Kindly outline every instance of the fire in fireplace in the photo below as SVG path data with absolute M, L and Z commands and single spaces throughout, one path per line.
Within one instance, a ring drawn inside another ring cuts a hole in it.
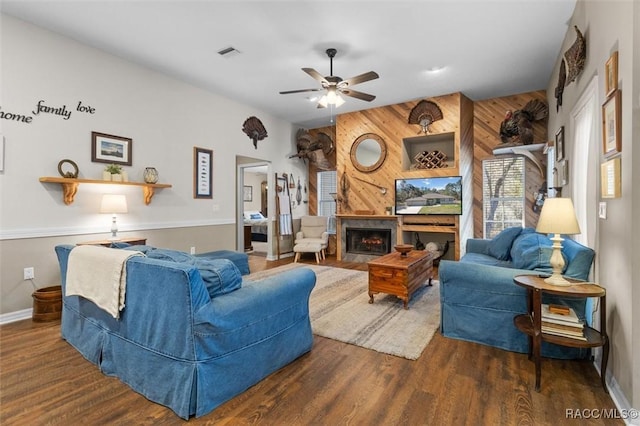
M 346 227 L 346 253 L 372 255 L 382 255 L 390 253 L 391 243 L 391 229 L 361 228 L 352 228 Z

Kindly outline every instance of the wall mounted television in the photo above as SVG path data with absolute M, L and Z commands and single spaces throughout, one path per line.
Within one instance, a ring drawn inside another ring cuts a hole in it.
M 453 176 L 451 177 L 409 178 L 395 180 L 395 214 L 400 215 L 462 215 L 462 176 Z

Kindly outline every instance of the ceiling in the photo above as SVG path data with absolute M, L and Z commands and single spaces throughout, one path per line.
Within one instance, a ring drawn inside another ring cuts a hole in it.
M 490 1 L 468 0 L 378 1 L 351 0 L 337 1 L 250 1 L 192 0 L 86 1 L 19 1 L 3 0 L 0 4 L 2 12 L 67 36 L 130 61 L 137 63 L 257 109 L 256 116 L 263 110 L 305 129 L 330 125 L 332 112 L 329 108 L 319 110 L 308 98 L 315 93 L 280 95 L 280 91 L 321 87 L 318 82 L 302 71 L 303 67 L 313 68 L 324 76 L 329 75 L 329 60 L 325 52 L 330 46 L 338 50 L 333 65 L 334 74 L 345 79 L 374 70 L 381 78 L 354 86 L 355 90 L 377 95 L 373 103 L 346 97 L 346 103 L 333 112 L 339 114 L 461 91 L 475 101 L 547 88 L 577 0 L 498 0 Z M 231 46 L 241 53 L 223 57 L 216 52 Z

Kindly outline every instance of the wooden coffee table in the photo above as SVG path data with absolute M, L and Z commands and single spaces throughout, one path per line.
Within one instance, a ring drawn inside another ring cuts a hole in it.
M 391 294 L 396 296 L 404 301 L 404 308 L 408 310 L 408 303 L 413 293 L 424 283 L 428 280 L 428 285 L 431 285 L 432 273 L 432 261 L 433 257 L 430 251 L 423 251 L 413 250 L 404 256 L 397 252 L 391 253 L 369 262 L 368 261 L 369 279 L 369 288 L 368 293 L 370 298 L 369 303 L 374 303 L 374 294 L 381 293 Z

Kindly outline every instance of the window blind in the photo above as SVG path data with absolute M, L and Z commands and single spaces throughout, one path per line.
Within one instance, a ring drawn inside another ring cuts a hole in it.
M 525 188 L 525 166 L 523 157 L 505 157 L 501 158 L 483 160 L 483 232 L 484 238 L 492 238 L 505 228 L 516 226 L 524 226 Z

